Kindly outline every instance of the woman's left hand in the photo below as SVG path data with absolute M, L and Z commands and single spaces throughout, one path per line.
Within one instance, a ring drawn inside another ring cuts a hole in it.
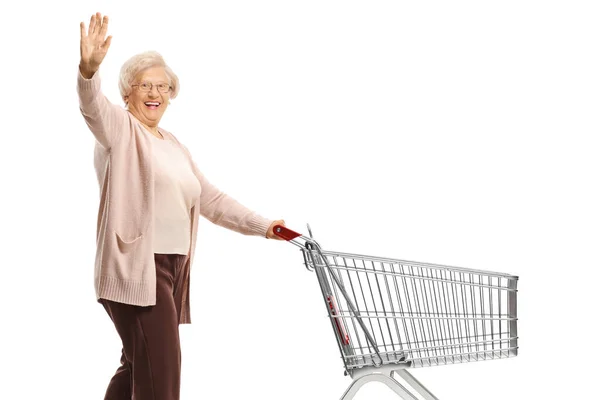
M 276 225 L 280 225 L 285 226 L 285 221 L 283 220 L 275 220 L 270 226 L 267 232 L 267 233 L 266 237 L 269 239 L 286 240 L 276 235 L 273 230 Z

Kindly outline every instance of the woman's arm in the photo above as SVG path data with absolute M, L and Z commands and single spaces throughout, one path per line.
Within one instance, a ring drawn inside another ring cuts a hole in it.
M 279 239 L 279 237 L 273 234 L 272 229 L 277 224 L 285 225 L 283 220 L 272 220 L 265 218 L 244 206 L 209 182 L 199 169 L 186 146 L 179 143 L 186 153 L 190 160 L 195 174 L 198 178 L 201 186 L 200 205 L 200 214 L 210 221 L 218 225 L 237 232 L 248 235 L 254 235 L 266 237 L 272 239 Z
M 80 46 L 81 56 L 77 81 L 77 89 L 79 97 L 80 110 L 88 126 L 98 141 L 104 148 L 109 149 L 113 146 L 121 132 L 123 127 L 127 120 L 127 111 L 121 107 L 113 104 L 103 95 L 98 70 L 110 46 L 112 35 L 105 39 L 108 25 L 108 16 L 103 17 L 98 13 L 91 17 L 88 34 L 85 33 L 85 24 L 81 21 L 81 41 Z
M 201 189 L 200 202 L 200 212 L 205 218 L 218 225 L 235 231 L 243 234 L 252 235 L 258 235 L 266 237 L 274 221 L 263 217 L 244 206 L 209 182 L 199 170 L 197 174 L 200 178 Z

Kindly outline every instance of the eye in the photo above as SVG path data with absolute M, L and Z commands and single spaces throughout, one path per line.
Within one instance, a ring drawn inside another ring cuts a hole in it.
M 165 83 L 163 83 L 158 85 L 158 89 L 162 91 L 167 91 L 169 87 L 169 85 Z
M 145 82 L 143 83 L 141 83 L 140 86 L 142 89 L 147 90 L 147 89 L 149 90 L 151 86 L 149 83 Z

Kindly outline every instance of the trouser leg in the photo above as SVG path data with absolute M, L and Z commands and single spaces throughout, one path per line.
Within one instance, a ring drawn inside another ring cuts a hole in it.
M 187 256 L 175 254 L 155 254 L 157 282 L 157 301 L 155 306 L 142 307 L 115 302 L 104 299 L 100 300 L 113 322 L 122 341 L 123 351 L 122 364 L 112 378 L 106 393 L 105 400 L 179 400 L 180 387 L 181 357 L 178 324 L 180 306 L 174 299 L 174 294 L 177 290 L 180 273 Z M 130 392 L 126 392 L 128 373 L 130 382 L 129 387 Z
M 126 359 L 124 350 L 122 349 L 121 364 L 116 371 L 109 384 L 104 399 L 107 400 L 131 400 L 132 396 L 132 379 L 130 363 Z

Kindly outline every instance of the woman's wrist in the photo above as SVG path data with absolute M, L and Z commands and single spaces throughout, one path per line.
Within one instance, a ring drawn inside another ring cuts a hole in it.
M 80 62 L 79 67 L 80 72 L 85 79 L 91 79 L 98 70 L 99 66 L 94 67 L 94 66 Z

